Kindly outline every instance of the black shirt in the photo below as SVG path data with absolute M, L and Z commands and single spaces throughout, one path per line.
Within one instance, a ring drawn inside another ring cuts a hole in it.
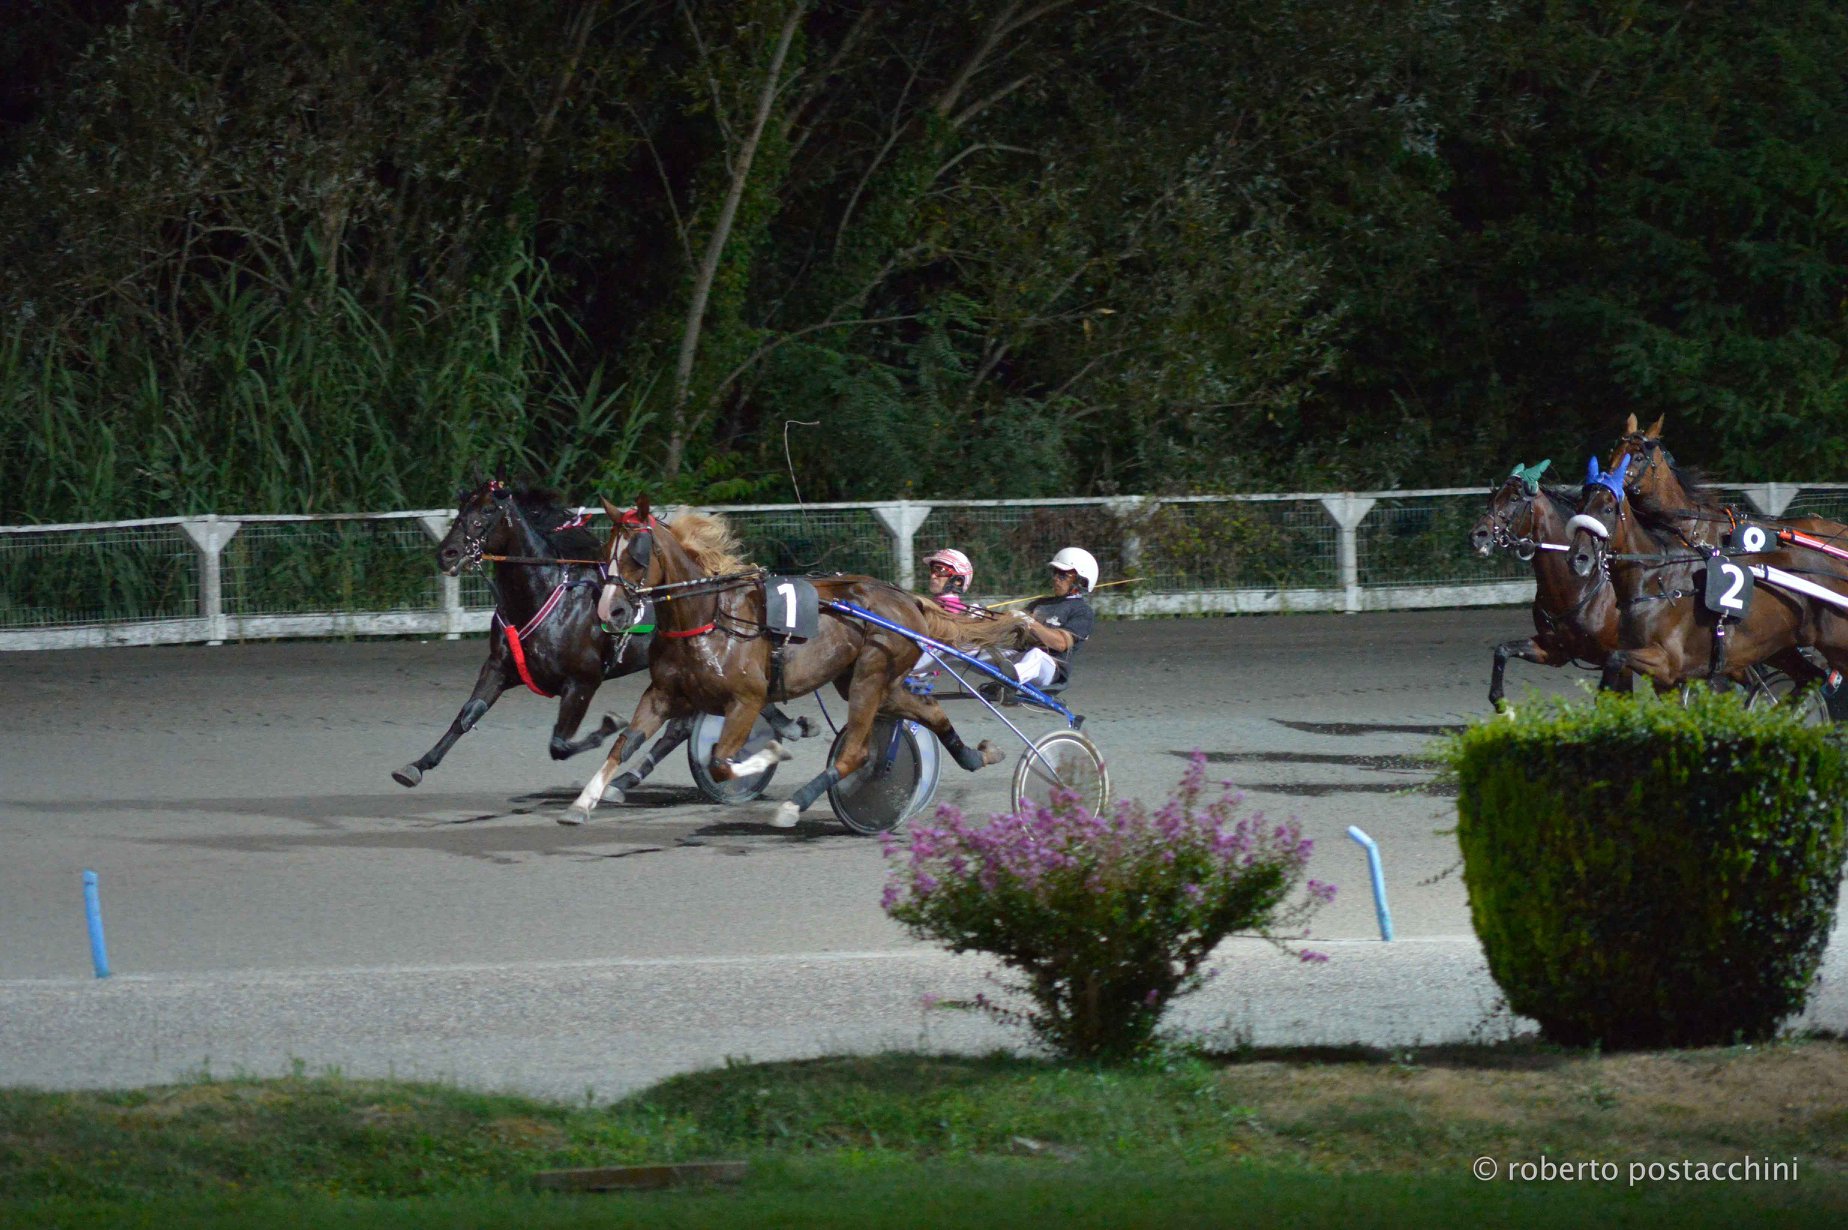
M 1026 606 L 1026 613 L 1049 627 L 1059 628 L 1074 637 L 1070 650 L 1060 651 L 1046 650 L 1060 664 L 1058 678 L 1068 679 L 1070 665 L 1078 650 L 1093 632 L 1095 617 L 1086 597 L 1079 592 L 1064 598 L 1052 597 L 1037 599 Z

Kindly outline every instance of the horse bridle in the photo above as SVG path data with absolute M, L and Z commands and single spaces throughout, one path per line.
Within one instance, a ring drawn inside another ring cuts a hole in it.
M 487 538 L 504 518 L 507 510 L 512 504 L 511 491 L 502 481 L 494 480 L 488 484 L 487 491 L 491 499 L 492 514 L 480 514 L 479 524 L 473 523 L 466 504 L 460 518 L 463 523 L 462 558 L 458 568 L 479 568 L 483 561 Z
M 1517 476 L 1511 476 L 1502 486 L 1519 482 L 1523 493 L 1518 503 L 1511 504 L 1505 511 L 1505 516 L 1493 512 L 1489 514 L 1491 543 L 1496 549 L 1512 551 L 1523 562 L 1531 561 L 1544 544 L 1538 542 L 1530 536 L 1516 536 L 1512 526 L 1513 521 L 1524 512 L 1531 514 L 1534 501 L 1541 497 L 1537 484 L 1533 493 L 1527 493 L 1527 483 Z

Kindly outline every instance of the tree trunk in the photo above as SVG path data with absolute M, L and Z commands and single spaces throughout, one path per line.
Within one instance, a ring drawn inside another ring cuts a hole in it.
M 752 161 L 772 111 L 787 54 L 807 4 L 794 4 L 781 30 L 758 99 L 755 116 L 735 162 L 728 189 L 694 279 L 677 358 L 671 394 L 670 437 L 664 464 L 664 476 L 670 480 L 678 476 L 687 443 L 687 408 L 702 325 L 708 301 L 751 168 Z

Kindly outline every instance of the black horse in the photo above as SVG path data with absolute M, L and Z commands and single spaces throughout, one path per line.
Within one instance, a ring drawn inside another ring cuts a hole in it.
M 439 742 L 416 761 L 392 773 L 406 787 L 416 786 L 507 689 L 522 685 L 542 696 L 559 698 L 557 719 L 550 740 L 551 757 L 560 760 L 600 745 L 622 727 L 607 714 L 598 729 L 581 739 L 572 739 L 602 681 L 646 669 L 650 638 L 644 634 L 620 639 L 604 631 L 596 609 L 603 575 L 597 566 L 535 561 L 599 559 L 602 545 L 554 492 L 491 480 L 459 494 L 459 513 L 437 551 L 438 566 L 450 577 L 482 563 L 484 556 L 504 556 L 528 562 L 495 563 L 492 585 L 496 605 L 488 655 L 470 697 Z

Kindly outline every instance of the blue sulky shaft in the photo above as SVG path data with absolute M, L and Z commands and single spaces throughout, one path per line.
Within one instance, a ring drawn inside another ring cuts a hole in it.
M 886 630 L 898 633 L 934 654 L 952 657 L 1016 691 L 1023 693 L 1033 702 L 1061 714 L 1073 728 L 1079 724 L 1077 717 L 1057 700 L 1034 687 L 953 646 L 886 619 L 854 604 L 827 599 L 821 604 L 824 608 L 859 619 Z

